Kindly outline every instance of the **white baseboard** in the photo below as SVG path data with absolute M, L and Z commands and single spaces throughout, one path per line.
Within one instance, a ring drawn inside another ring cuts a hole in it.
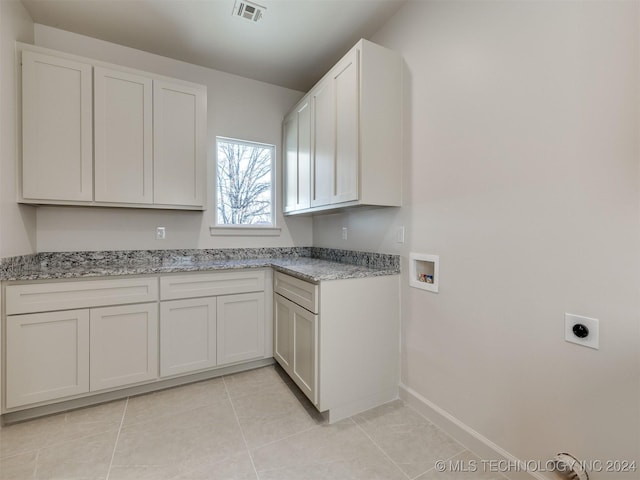
M 434 404 L 412 389 L 400 383 L 400 398 L 419 413 L 480 458 L 485 461 L 495 462 L 496 467 L 504 476 L 510 480 L 550 480 L 539 472 L 527 471 L 523 462 L 446 411 Z M 512 468 L 502 468 L 505 466 L 515 466 Z M 522 465 L 522 468 L 516 468 L 515 465 Z

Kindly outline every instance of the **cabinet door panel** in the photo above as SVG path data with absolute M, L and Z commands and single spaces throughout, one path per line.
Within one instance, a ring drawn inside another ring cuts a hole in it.
M 322 84 L 312 93 L 313 109 L 313 134 L 314 139 L 312 163 L 312 181 L 311 206 L 320 206 L 329 204 L 332 200 L 334 183 L 335 135 L 335 100 L 332 81 L 327 81 Z
M 283 125 L 284 137 L 284 212 L 290 212 L 309 208 L 311 199 L 311 104 L 308 96 L 285 120 Z
M 284 186 L 283 191 L 284 195 L 283 204 L 285 213 L 297 210 L 298 196 L 298 131 L 297 112 L 295 112 L 286 118 L 283 124 L 283 134 L 284 151 L 283 155 L 284 163 L 283 168 Z
M 359 82 L 358 77 L 358 50 L 355 51 L 335 67 L 334 83 L 336 102 L 336 149 L 334 179 L 334 190 L 332 194 L 332 203 L 337 203 L 358 200 L 358 142 L 359 138 L 358 117 Z
M 305 209 L 310 207 L 311 193 L 311 105 L 308 99 L 297 110 L 298 130 L 298 188 L 296 210 Z
M 23 154 L 22 165 L 22 195 L 24 199 L 89 201 L 93 200 L 93 189 L 92 92 L 92 65 L 27 51 L 22 51 Z
M 318 389 L 317 385 L 318 377 L 318 315 L 312 313 L 279 294 L 274 293 L 274 357 L 308 398 L 317 406 L 318 400 Z
M 296 383 L 310 400 L 315 404 L 317 403 L 317 389 L 316 385 L 317 377 L 317 356 L 316 352 L 317 332 L 317 323 L 318 316 L 298 307 L 293 309 L 293 317 L 292 321 L 293 325 L 293 378 Z
M 190 372 L 201 369 L 210 368 L 216 366 L 216 298 L 204 298 L 202 299 L 195 299 L 161 302 L 160 333 L 160 377 Z
M 90 347 L 91 353 L 90 390 L 94 391 L 156 379 L 158 375 L 158 326 L 157 303 L 100 308 L 90 310 Z
M 142 203 L 153 203 L 153 163 L 152 82 L 151 78 L 99 67 L 94 67 L 95 161 L 95 200 L 109 202 Z
M 265 330 L 264 293 L 257 293 L 223 296 L 217 298 L 217 355 L 218 365 L 233 363 L 253 359 L 262 358 L 264 354 L 264 334 Z
M 290 302 L 285 299 L 278 294 L 274 294 L 274 357 L 290 376 L 292 373 L 292 354 L 293 340 L 292 335 L 293 331 L 292 318 L 293 314 Z
M 154 85 L 154 203 L 159 204 L 193 206 L 203 207 L 205 195 L 206 146 L 206 93 L 202 90 L 196 89 L 177 83 L 155 80 Z
M 89 310 L 72 310 L 70 311 L 11 316 L 7 316 L 6 331 L 7 340 L 6 347 L 7 368 L 6 373 L 6 407 L 10 408 L 89 392 Z

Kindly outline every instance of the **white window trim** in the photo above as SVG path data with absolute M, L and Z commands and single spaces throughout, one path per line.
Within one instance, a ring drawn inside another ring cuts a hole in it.
M 216 136 L 215 149 L 215 165 L 213 205 L 214 216 L 213 217 L 214 224 L 209 227 L 211 236 L 277 236 L 281 235 L 281 229 L 277 225 L 276 183 L 277 157 L 276 145 L 233 138 L 232 137 Z M 269 147 L 272 149 L 271 172 L 271 214 L 272 220 L 270 224 L 258 225 L 241 225 L 217 224 L 218 214 L 217 206 L 218 196 L 217 174 L 218 170 L 218 141 L 224 141 L 253 146 Z
M 281 228 L 269 226 L 257 227 L 239 225 L 237 226 L 212 226 L 209 228 L 211 236 L 281 236 Z

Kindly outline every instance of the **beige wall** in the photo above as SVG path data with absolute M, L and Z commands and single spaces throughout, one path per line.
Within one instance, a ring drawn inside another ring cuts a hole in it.
M 36 249 L 36 213 L 33 207 L 21 206 L 16 203 L 16 162 L 21 150 L 20 130 L 15 127 L 21 122 L 21 111 L 17 99 L 17 83 L 15 63 L 15 41 L 33 42 L 34 30 L 33 22 L 21 3 L 17 0 L 0 0 L 0 7 L 0 258 L 5 257 L 33 253 Z
M 35 43 L 41 46 L 142 70 L 205 84 L 208 88 L 208 164 L 209 170 L 208 209 L 205 213 L 120 209 L 39 207 L 37 213 L 37 251 L 52 251 L 117 249 L 211 248 L 244 247 L 305 246 L 311 245 L 311 220 L 307 218 L 284 219 L 280 213 L 276 221 L 282 229 L 281 237 L 211 237 L 208 231 L 214 217 L 212 186 L 216 136 L 224 136 L 274 144 L 279 157 L 280 152 L 282 119 L 289 108 L 302 96 L 300 92 L 224 73 L 49 27 L 35 24 Z M 166 226 L 167 240 L 155 240 L 155 226 Z M 280 201 L 280 189 L 278 188 L 278 205 Z M 278 168 L 277 179 L 282 178 Z
M 585 460 L 640 459 L 639 324 L 640 301 L 639 156 L 639 2 L 439 2 L 410 1 L 372 39 L 401 53 L 406 61 L 405 96 L 405 207 L 314 218 L 314 246 L 401 251 L 404 260 L 402 314 L 402 379 L 405 385 L 521 460 L 548 459 L 558 452 L 570 452 Z M 410 251 L 440 255 L 440 294 L 408 288 L 406 260 Z M 601 319 L 600 351 L 580 347 L 563 341 L 563 318 L 565 311 Z M 637 474 L 591 472 L 591 480 L 637 478 Z M 390 230 L 403 223 L 407 229 L 407 244 L 397 245 Z M 340 226 L 350 225 L 349 241 L 340 240 Z

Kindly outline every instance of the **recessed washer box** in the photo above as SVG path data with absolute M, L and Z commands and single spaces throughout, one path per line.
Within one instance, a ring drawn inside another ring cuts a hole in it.
M 410 266 L 409 270 L 410 280 L 410 286 L 416 288 L 422 289 L 437 293 L 439 288 L 439 256 L 430 254 L 410 253 Z

